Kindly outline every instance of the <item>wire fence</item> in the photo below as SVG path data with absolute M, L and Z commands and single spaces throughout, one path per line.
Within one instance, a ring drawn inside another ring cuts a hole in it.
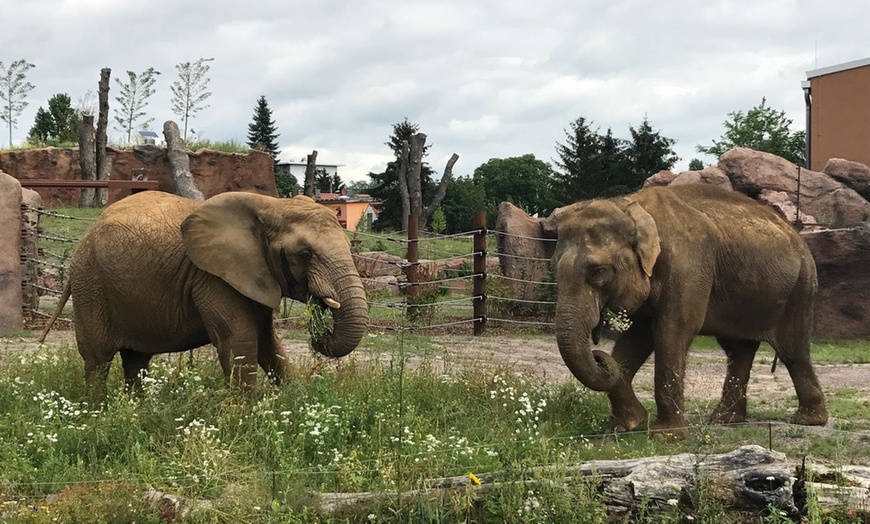
M 407 231 L 380 233 L 365 231 L 348 231 L 354 257 L 367 293 L 370 310 L 370 329 L 388 329 L 392 331 L 444 330 L 473 324 L 476 335 L 482 333 L 486 325 L 499 325 L 504 329 L 520 325 L 548 329 L 553 326 L 554 285 L 547 258 L 506 252 L 495 246 L 499 237 L 533 240 L 529 237 L 488 230 L 484 227 L 447 235 L 428 231 Z M 79 238 L 62 227 L 54 227 L 48 232 L 36 227 L 37 251 L 22 256 L 22 263 L 29 264 L 35 277 L 22 283 L 22 288 L 39 297 L 59 296 L 68 271 L 69 259 Z M 97 219 L 72 216 L 39 208 L 25 208 L 21 210 L 54 220 L 90 223 Z M 290 312 L 295 308 L 285 304 L 274 320 L 283 324 L 305 323 L 304 311 Z M 49 315 L 50 300 L 43 310 L 37 305 L 25 306 L 25 316 L 40 321 Z M 59 320 L 70 322 L 68 313 Z M 549 243 L 553 239 L 533 239 Z M 475 236 L 481 247 L 475 248 Z M 509 264 L 499 263 L 509 259 Z

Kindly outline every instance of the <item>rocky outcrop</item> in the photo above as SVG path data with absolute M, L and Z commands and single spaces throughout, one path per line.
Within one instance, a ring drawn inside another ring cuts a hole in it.
M 757 199 L 764 189 L 786 193 L 792 202 L 797 203 L 798 175 L 798 166 L 776 155 L 744 148 L 734 148 L 721 155 L 718 166 L 730 177 L 734 189 Z M 851 227 L 867 220 L 870 216 L 870 203 L 855 191 L 824 173 L 816 172 L 800 168 L 800 203 L 801 211 L 814 216 L 820 225 L 831 228 Z
M 860 163 L 838 158 L 831 158 L 827 163 L 822 172 L 857 192 L 864 198 L 870 200 L 870 167 Z
M 502 275 L 514 279 L 507 282 L 515 297 L 522 298 L 536 297 L 537 293 L 537 285 L 529 282 L 541 282 L 550 280 L 550 259 L 555 248 L 555 236 L 549 239 L 541 240 L 555 232 L 556 222 L 561 209 L 554 211 L 547 223 L 549 232 L 545 232 L 541 219 L 530 217 L 526 212 L 509 202 L 502 202 L 499 206 L 499 211 L 494 230 L 501 232 L 497 237 L 499 258 Z M 524 283 L 517 280 L 530 281 Z
M 643 187 L 650 187 L 665 186 L 670 184 L 678 175 L 668 170 L 662 170 L 657 173 L 647 178 L 643 183 Z
M 731 181 L 726 173 L 717 167 L 711 166 L 699 171 L 686 171 L 676 175 L 669 185 L 702 184 L 706 184 L 718 186 L 731 191 L 733 188 Z
M 799 211 L 797 207 L 791 200 L 787 192 L 781 191 L 775 191 L 763 189 L 756 199 L 769 205 L 783 218 L 790 223 L 796 223 L 799 217 L 802 224 L 817 224 L 815 217 L 808 215 L 801 210 Z
M 870 336 L 870 225 L 864 224 L 852 228 L 842 229 L 833 229 L 802 233 L 802 236 L 809 246 L 815 260 L 818 274 L 819 288 L 815 306 L 814 329 L 816 335 L 831 338 L 860 338 Z
M 227 191 L 250 191 L 277 197 L 272 158 L 264 152 L 254 151 L 247 153 L 226 153 L 209 150 L 201 150 L 194 153 L 188 152 L 190 169 L 197 185 L 206 198 Z M 81 180 L 81 172 L 77 148 L 47 148 L 0 152 L 0 169 L 20 180 L 45 179 Z M 174 192 L 168 159 L 165 150 L 156 146 L 136 146 L 128 150 L 106 149 L 112 168 L 110 175 L 111 180 L 128 180 L 143 174 L 150 180 L 158 180 L 158 189 L 168 192 Z M 77 205 L 80 190 L 65 188 L 37 188 L 45 206 L 52 207 Z M 129 195 L 129 190 L 112 190 L 109 195 L 109 203 Z
M 21 232 L 21 214 L 22 190 L 19 182 L 11 176 L 0 171 L 0 237 L 0 335 L 5 335 L 23 329 L 22 294 Z

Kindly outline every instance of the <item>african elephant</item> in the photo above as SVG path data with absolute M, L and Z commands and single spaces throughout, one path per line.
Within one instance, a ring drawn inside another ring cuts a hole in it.
M 127 387 L 138 387 L 140 374 L 155 354 L 189 350 L 211 342 L 216 347 L 224 373 L 238 385 L 249 386 L 255 379 L 257 363 L 276 381 L 286 374 L 285 356 L 273 327 L 273 312 L 283 296 L 303 301 L 313 298 L 317 304 L 333 311 L 334 329 L 312 341 L 314 348 L 326 356 L 341 357 L 352 351 L 363 337 L 367 319 L 366 295 L 352 258 L 348 239 L 332 212 L 307 197 L 281 199 L 243 192 L 225 192 L 203 202 L 149 190 L 126 198 L 106 208 L 82 239 L 71 260 L 68 283 L 57 312 L 71 293 L 73 298 L 76 341 L 85 366 L 85 380 L 103 396 L 109 366 L 116 352 L 120 352 Z
M 688 432 L 683 399 L 687 352 L 695 334 L 714 335 L 727 356 L 727 373 L 720 402 L 710 417 L 716 423 L 734 423 L 746 420 L 746 390 L 753 359 L 761 341 L 768 342 L 787 368 L 797 393 L 799 406 L 791 421 L 807 425 L 824 425 L 828 417 L 824 397 L 810 359 L 813 301 L 817 288 L 816 265 L 803 239 L 772 210 L 741 194 L 705 185 L 648 188 L 627 196 L 576 203 L 564 209 L 556 224 L 558 239 L 552 260 L 557 284 L 556 325 L 557 344 L 564 361 L 574 376 L 590 389 L 609 392 L 612 429 L 630 431 L 647 420 L 647 413 L 633 391 L 632 380 L 641 365 L 655 351 L 655 398 L 657 417 L 648 427 L 653 434 L 684 435 Z M 612 354 L 590 348 L 599 342 L 605 311 L 623 308 L 630 316 L 631 326 L 616 337 Z

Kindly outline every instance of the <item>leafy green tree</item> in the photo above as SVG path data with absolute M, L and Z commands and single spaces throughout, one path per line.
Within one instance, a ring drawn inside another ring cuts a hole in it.
M 452 234 L 473 230 L 473 212 L 486 210 L 486 196 L 484 188 L 472 178 L 460 176 L 454 179 L 447 187 L 446 193 L 441 208 L 445 216 L 446 224 L 446 232 Z M 487 217 L 490 222 L 494 221 L 494 217 Z
M 559 159 L 554 162 L 561 172 L 555 173 L 555 186 L 559 204 L 564 205 L 580 200 L 618 194 L 624 185 L 621 172 L 625 164 L 625 158 L 623 154 L 623 145 L 620 140 L 614 137 L 610 128 L 602 135 L 583 116 L 570 123 L 570 131 L 566 129 L 566 143 L 556 143 L 556 149 Z
M 279 136 L 275 122 L 272 118 L 272 111 L 269 106 L 265 96 L 261 95 L 258 99 L 255 107 L 252 121 L 248 126 L 247 145 L 253 149 L 264 151 L 271 155 L 276 166 L 278 162 L 278 157 L 280 153 L 277 142 Z
M 402 142 L 419 132 L 419 125 L 411 122 L 406 118 L 401 122 L 393 125 L 393 131 L 389 139 L 385 144 L 390 147 L 396 159 L 387 164 L 386 169 L 381 173 L 368 173 L 371 183 L 369 194 L 382 203 L 380 216 L 373 226 L 379 230 L 391 229 L 395 230 L 401 229 L 402 221 L 402 205 L 398 182 L 399 159 L 402 149 Z M 421 166 L 421 190 L 424 201 L 428 201 L 435 190 L 435 185 L 432 179 L 432 169 L 425 160 Z M 431 146 L 427 144 L 424 148 L 424 158 Z
M 688 169 L 692 171 L 699 171 L 704 169 L 705 167 L 703 161 L 697 158 L 693 158 L 689 163 Z
M 34 123 L 29 132 L 28 138 L 30 142 L 38 144 L 55 144 L 78 142 L 78 128 L 82 118 L 73 107 L 70 96 L 65 93 L 59 93 L 52 96 L 48 101 L 48 109 L 38 108 Z
M 509 201 L 531 214 L 547 215 L 554 207 L 554 200 L 552 192 L 554 177 L 551 165 L 538 159 L 531 153 L 522 156 L 502 159 L 492 159 L 477 167 L 473 174 L 473 180 L 483 188 L 486 201 L 486 210 L 488 217 L 494 220 L 497 213 L 499 203 Z
M 172 99 L 172 112 L 182 118 L 183 124 L 183 140 L 187 142 L 188 121 L 200 111 L 210 106 L 204 102 L 213 94 L 207 89 L 211 79 L 206 76 L 210 68 L 209 63 L 215 58 L 201 58 L 196 61 L 179 63 L 175 67 L 178 73 L 178 79 L 171 85 Z
M 128 78 L 127 84 L 115 77 L 115 80 L 120 89 L 120 95 L 115 98 L 119 105 L 115 109 L 115 120 L 118 125 L 116 129 L 126 133 L 128 143 L 131 142 L 132 129 L 146 114 L 144 110 L 150 97 L 155 93 L 154 85 L 156 81 L 156 76 L 161 74 L 152 67 L 138 74 L 132 71 L 126 71 Z M 155 118 L 148 118 L 140 123 L 143 128 L 152 122 Z
M 279 197 L 285 197 L 293 193 L 298 191 L 300 187 L 298 181 L 295 176 L 288 172 L 283 172 L 277 169 L 275 173 L 276 188 Z
M 662 170 L 670 170 L 679 159 L 672 148 L 676 142 L 672 139 L 662 136 L 660 132 L 653 129 L 647 118 L 646 116 L 637 128 L 630 126 L 629 130 L 631 138 L 624 143 L 625 148 L 623 152 L 625 167 L 623 183 L 626 192 L 632 192 L 642 187 L 644 180 L 650 176 Z
M 0 100 L 4 101 L 0 115 L 0 120 L 7 122 L 9 134 L 9 147 L 12 147 L 12 129 L 17 126 L 17 119 L 28 104 L 25 97 L 35 86 L 26 79 L 27 71 L 35 66 L 23 59 L 19 59 L 10 63 L 8 67 L 0 60 Z
M 356 194 L 368 194 L 371 188 L 371 180 L 355 180 L 355 181 L 346 182 L 345 186 L 349 189 L 348 190 Z
M 805 131 L 791 131 L 792 120 L 785 116 L 785 112 L 776 110 L 766 105 L 766 98 L 762 98 L 761 103 L 746 112 L 736 111 L 728 113 L 728 117 L 723 124 L 725 131 L 718 140 L 714 140 L 712 145 L 695 147 L 698 152 L 713 155 L 718 157 L 733 147 L 743 147 L 774 154 L 799 165 L 805 165 L 805 152 L 806 136 Z

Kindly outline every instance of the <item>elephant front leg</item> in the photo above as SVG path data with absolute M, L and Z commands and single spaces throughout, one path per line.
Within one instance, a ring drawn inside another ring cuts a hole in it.
M 231 381 L 233 385 L 245 390 L 250 390 L 256 382 L 257 372 L 257 345 L 255 341 L 240 341 L 236 340 L 218 345 L 218 352 L 221 365 L 224 373 Z
M 715 408 L 710 417 L 712 423 L 729 424 L 744 422 L 747 416 L 747 386 L 754 358 L 754 357 L 761 342 L 750 340 L 736 340 L 717 337 L 718 342 L 725 352 L 727 357 L 727 371 L 725 380 L 723 384 L 722 395 L 719 405 Z
M 268 325 L 261 326 L 261 331 L 258 354 L 258 361 L 260 366 L 265 372 L 270 381 L 276 385 L 280 385 L 281 381 L 287 377 L 289 373 L 289 367 L 287 358 L 280 340 L 275 331 L 270 316 L 268 320 Z
M 617 432 L 631 431 L 642 424 L 647 422 L 647 411 L 637 398 L 632 386 L 633 379 L 639 369 L 648 358 L 653 349 L 649 319 L 641 319 L 633 322 L 631 328 L 617 338 L 612 355 L 620 367 L 621 379 L 615 388 L 607 393 L 612 407 L 611 420 L 611 429 Z
M 657 326 L 654 337 L 655 365 L 655 399 L 657 411 L 656 419 L 649 427 L 652 436 L 663 437 L 688 437 L 688 425 L 684 407 L 684 385 L 686 362 L 689 347 L 696 331 L 685 327 L 695 325 L 691 322 L 681 322 L 675 318 L 659 322 L 664 325 Z

